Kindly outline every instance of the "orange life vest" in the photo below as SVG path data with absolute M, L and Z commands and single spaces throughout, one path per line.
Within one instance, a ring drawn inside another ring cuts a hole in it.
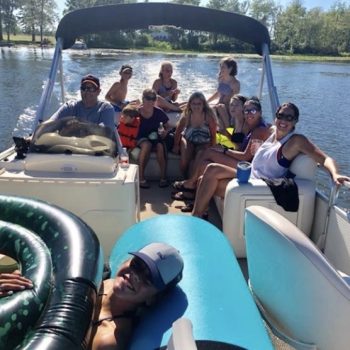
M 138 117 L 133 120 L 132 124 L 126 124 L 122 122 L 120 122 L 117 128 L 123 147 L 125 147 L 129 149 L 136 147 L 137 140 L 136 140 L 138 133 L 140 124 L 140 120 Z

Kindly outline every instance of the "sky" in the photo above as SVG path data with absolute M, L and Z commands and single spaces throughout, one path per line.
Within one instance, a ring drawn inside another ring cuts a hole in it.
M 324 9 L 325 10 L 329 10 L 330 6 L 334 4 L 336 0 L 302 0 L 304 6 L 308 9 L 316 7 L 320 7 Z M 65 6 L 65 0 L 56 0 L 56 2 L 58 6 L 60 17 Z M 289 5 L 288 4 L 292 1 L 290 0 L 278 0 L 275 2 L 277 2 L 283 6 Z M 162 1 L 167 2 L 164 0 L 150 0 L 150 2 L 160 2 Z M 205 7 L 206 0 L 201 0 L 201 5 Z M 348 1 L 350 0 L 345 0 Z

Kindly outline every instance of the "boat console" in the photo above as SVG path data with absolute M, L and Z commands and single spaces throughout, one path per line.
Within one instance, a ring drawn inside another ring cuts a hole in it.
M 80 121 L 72 116 L 55 121 L 50 121 L 40 124 L 30 141 L 28 151 L 20 153 L 24 157 L 12 157 L 0 162 L 1 171 L 0 176 L 0 190 L 3 194 L 24 196 L 44 200 L 71 211 L 90 225 L 97 234 L 107 257 L 113 243 L 124 230 L 139 220 L 139 200 L 138 169 L 137 165 L 131 165 L 126 169 L 119 167 L 115 134 L 109 129 L 103 126 Z

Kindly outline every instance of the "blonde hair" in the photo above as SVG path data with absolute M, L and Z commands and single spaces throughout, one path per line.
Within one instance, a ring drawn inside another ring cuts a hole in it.
M 159 78 L 162 78 L 162 72 L 163 68 L 165 68 L 167 66 L 171 67 L 172 72 L 173 70 L 173 66 L 171 62 L 169 61 L 165 61 L 161 63 L 160 71 L 159 74 Z

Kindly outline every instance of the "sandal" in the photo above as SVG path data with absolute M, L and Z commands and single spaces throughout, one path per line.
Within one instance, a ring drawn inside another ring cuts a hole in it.
M 172 199 L 181 201 L 192 200 L 194 199 L 194 194 L 186 192 L 174 192 L 176 193 L 172 193 L 171 196 Z
M 188 213 L 188 212 L 192 212 L 194 205 L 193 203 L 188 203 L 184 206 L 180 206 L 180 208 L 181 212 Z
M 189 192 L 193 193 L 196 192 L 196 188 L 189 188 L 184 186 L 185 181 L 175 181 L 172 185 L 174 189 L 175 189 L 179 191 L 185 192 Z
M 169 183 L 167 179 L 161 179 L 159 183 L 159 187 L 162 188 L 168 187 L 169 185 Z
M 150 184 L 146 181 L 148 180 L 142 180 L 139 182 L 140 188 L 144 189 L 148 189 L 150 188 Z

